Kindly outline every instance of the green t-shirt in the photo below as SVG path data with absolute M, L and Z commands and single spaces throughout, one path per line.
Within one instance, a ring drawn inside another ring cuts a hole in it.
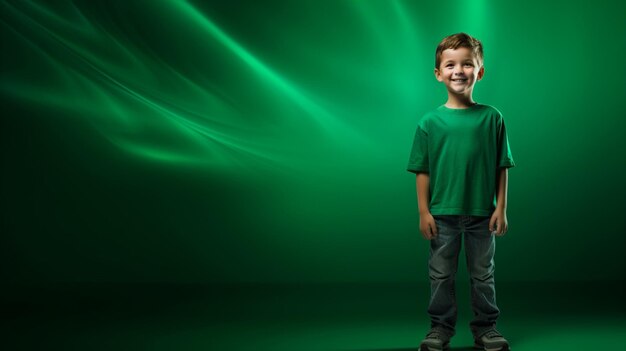
M 515 165 L 510 149 L 504 120 L 499 110 L 492 106 L 483 104 L 476 104 L 466 109 L 452 109 L 442 105 L 426 113 L 418 123 L 408 164 L 407 170 L 414 173 L 425 172 L 430 174 L 430 212 L 434 215 L 467 215 L 490 216 L 496 208 L 496 174 L 498 167 L 514 167 Z

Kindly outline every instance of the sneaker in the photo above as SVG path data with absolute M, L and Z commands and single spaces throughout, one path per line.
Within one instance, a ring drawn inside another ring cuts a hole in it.
M 510 351 L 510 347 L 507 340 L 495 329 L 491 329 L 483 334 L 480 338 L 475 338 L 474 341 L 475 343 L 474 348 L 481 349 L 487 351 Z
M 445 351 L 449 350 L 449 345 L 451 337 L 443 328 L 433 327 L 427 334 L 425 339 L 423 339 L 420 345 L 419 351 Z

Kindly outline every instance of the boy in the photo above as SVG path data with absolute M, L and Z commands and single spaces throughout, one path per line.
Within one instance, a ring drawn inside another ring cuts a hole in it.
M 445 84 L 449 97 L 446 103 L 425 114 L 418 124 L 414 139 L 407 170 L 416 174 L 416 183 L 421 233 L 430 242 L 429 271 L 431 293 L 428 311 L 432 326 L 420 346 L 420 351 L 448 350 L 451 337 L 455 335 L 457 312 L 455 293 L 455 277 L 463 232 L 468 271 L 471 277 L 471 299 L 474 318 L 470 323 L 475 348 L 491 351 L 509 351 L 509 343 L 495 328 L 500 311 L 496 304 L 494 272 L 495 236 L 503 236 L 508 230 L 506 213 L 508 168 L 515 166 L 510 150 L 504 121 L 500 112 L 492 106 L 473 102 L 472 95 L 474 84 L 484 76 L 482 43 L 464 32 L 445 37 L 437 47 L 434 72 L 437 80 Z

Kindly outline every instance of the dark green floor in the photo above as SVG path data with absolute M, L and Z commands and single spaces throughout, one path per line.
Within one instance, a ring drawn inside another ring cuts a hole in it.
M 429 291 L 426 285 L 239 285 L 232 286 L 135 284 L 57 284 L 42 286 L 3 286 L 2 321 L 4 350 L 303 350 L 415 351 L 429 324 L 426 312 Z M 599 283 L 590 284 L 512 284 L 498 283 L 497 300 L 502 313 L 497 327 L 511 342 L 512 350 L 626 350 L 626 321 L 624 303 L 621 298 L 624 294 L 624 283 Z M 452 351 L 471 350 L 472 342 L 468 324 L 472 314 L 469 304 L 469 287 L 465 284 L 458 284 L 459 316 L 456 335 L 451 341 Z

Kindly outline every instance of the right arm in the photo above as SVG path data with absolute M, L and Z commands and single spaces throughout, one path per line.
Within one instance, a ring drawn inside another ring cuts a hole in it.
M 419 172 L 416 176 L 416 184 L 418 204 L 420 219 L 420 230 L 422 234 L 427 240 L 431 240 L 438 233 L 434 219 L 429 210 L 430 192 L 429 194 L 430 177 L 429 173 L 423 172 Z

